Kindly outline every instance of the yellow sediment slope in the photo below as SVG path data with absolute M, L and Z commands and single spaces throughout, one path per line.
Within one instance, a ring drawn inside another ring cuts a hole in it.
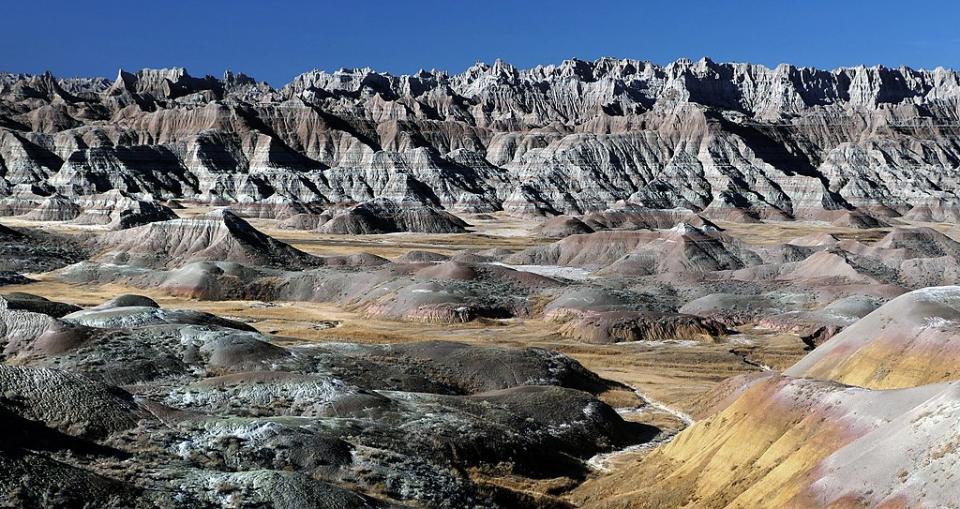
M 572 499 L 583 507 L 598 508 L 651 508 L 670 507 L 711 508 L 744 507 L 788 507 L 807 485 L 808 476 L 821 459 L 855 437 L 850 431 L 834 422 L 829 414 L 816 406 L 828 389 L 807 381 L 808 387 L 793 387 L 790 380 L 774 374 L 758 380 L 729 406 L 713 416 L 698 422 L 678 435 L 676 439 L 645 457 L 637 465 L 622 469 L 614 475 L 587 481 L 574 492 Z
M 877 389 L 901 388 L 960 379 L 960 287 L 934 287 L 907 293 L 891 301 L 851 326 L 811 353 L 786 372 L 792 376 L 832 380 L 846 384 Z
M 957 507 L 960 494 L 953 477 L 960 462 L 960 431 L 955 424 L 960 417 L 959 350 L 954 343 L 960 336 L 955 320 L 960 319 L 960 287 L 943 287 L 915 291 L 895 299 L 812 352 L 782 375 L 773 373 L 731 379 L 697 402 L 710 410 L 707 416 L 677 435 L 674 440 L 630 464 L 622 465 L 615 472 L 588 480 L 571 493 L 571 501 L 585 508 L 776 508 Z

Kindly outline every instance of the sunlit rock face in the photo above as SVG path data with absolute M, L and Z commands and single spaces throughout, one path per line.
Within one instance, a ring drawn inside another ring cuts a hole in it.
M 257 203 L 278 195 L 287 200 L 313 204 L 359 203 L 379 198 L 473 212 L 508 211 L 515 214 L 576 215 L 605 210 L 622 201 L 653 209 L 685 208 L 709 218 L 743 221 L 792 218 L 871 223 L 900 215 L 938 220 L 957 216 L 960 200 L 955 191 L 960 161 L 957 122 L 960 111 L 960 78 L 955 71 L 855 67 L 833 70 L 680 60 L 663 67 L 644 61 L 605 58 L 518 69 L 504 62 L 477 64 L 457 75 L 432 70 L 401 77 L 366 69 L 306 72 L 278 90 L 242 74 L 197 78 L 181 68 L 118 73 L 115 80 L 5 74 L 0 79 L 0 190 L 8 195 L 16 184 L 36 185 L 44 194 L 85 195 L 117 190 L 141 198 L 185 199 L 212 204 Z
M 873 310 L 819 346 L 782 374 L 770 371 L 731 378 L 718 385 L 706 399 L 702 419 L 628 469 L 583 485 L 573 499 L 588 508 L 631 507 L 934 507 L 949 506 L 958 497 L 956 486 L 949 481 L 958 464 L 956 419 L 959 411 L 956 337 L 960 286 L 928 287 L 906 293 Z M 895 244 L 908 251 L 903 235 L 896 231 L 879 243 L 882 250 Z M 862 303 L 848 302 L 830 306 L 831 314 L 863 308 Z

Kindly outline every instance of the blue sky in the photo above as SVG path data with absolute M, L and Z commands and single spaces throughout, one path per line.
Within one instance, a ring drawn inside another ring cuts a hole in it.
M 582 0 L 516 0 L 328 1 L 166 0 L 161 2 L 32 0 L 3 3 L 0 18 L 4 43 L 0 47 L 0 71 L 39 73 L 49 69 L 59 76 L 115 76 L 118 68 L 185 66 L 193 75 L 220 74 L 227 68 L 246 73 L 277 86 L 310 69 L 368 66 L 398 74 L 433 68 L 459 72 L 478 60 L 490 62 L 499 57 L 520 67 L 559 62 L 572 57 L 591 59 L 602 56 L 638 58 L 664 64 L 683 56 L 695 60 L 706 55 L 718 61 L 747 61 L 772 66 L 783 62 L 826 68 L 863 64 L 872 65 L 960 68 L 960 1 L 878 1 L 677 0 L 666 2 Z

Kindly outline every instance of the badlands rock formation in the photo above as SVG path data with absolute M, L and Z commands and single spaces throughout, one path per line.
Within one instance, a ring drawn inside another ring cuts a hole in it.
M 33 229 L 25 230 L 10 228 L 0 225 L 0 277 L 8 280 L 22 278 L 21 274 L 53 270 L 83 260 L 89 255 L 78 239 L 58 234 L 38 231 Z
M 78 205 L 81 212 L 74 222 L 78 224 L 105 225 L 112 229 L 124 229 L 159 221 L 165 221 L 177 218 L 176 214 L 169 208 L 153 201 L 141 200 L 129 196 L 117 190 L 112 190 L 101 194 L 84 196 L 78 200 Z
M 521 70 L 499 61 L 454 75 L 433 71 L 398 77 L 366 69 L 306 72 L 278 90 L 242 74 L 197 78 L 180 69 L 120 71 L 115 80 L 0 74 L 0 432 L 0 506 L 425 508 L 826 507 L 945 507 L 957 502 L 960 288 L 960 195 L 960 78 L 955 71 L 870 68 L 823 70 L 679 60 L 667 66 L 608 58 Z
M 318 220 L 319 231 L 323 233 L 348 234 L 360 234 L 406 232 L 433 233 L 462 233 L 468 224 L 451 213 L 428 206 L 405 203 L 397 203 L 388 199 L 381 198 L 360 204 L 334 214 L 328 219 Z
M 675 440 L 648 456 L 636 468 L 583 487 L 582 502 L 591 507 L 950 507 L 960 495 L 951 479 L 960 461 L 956 450 L 957 432 L 952 424 L 958 417 L 958 373 L 938 366 L 955 366 L 959 358 L 953 345 L 957 314 L 953 307 L 960 296 L 960 286 L 921 289 L 894 299 L 811 353 L 782 375 L 769 373 L 730 380 L 717 389 L 713 413 L 680 434 Z
M 816 378 L 869 388 L 884 389 L 910 387 L 954 379 L 956 370 L 958 331 L 960 312 L 958 308 L 960 294 L 955 287 L 930 287 L 900 296 L 855 323 L 807 356 L 785 373 L 792 376 Z
M 248 263 L 252 265 L 297 268 L 320 264 L 319 259 L 261 233 L 245 221 L 229 211 L 221 209 L 197 219 L 177 219 L 149 224 L 127 230 L 109 233 L 97 239 L 96 243 L 103 259 L 111 262 L 150 267 L 179 266 L 189 262 L 210 260 Z
M 210 204 L 240 204 L 254 215 L 275 214 L 280 201 L 316 205 L 386 198 L 400 202 L 406 197 L 435 207 L 471 212 L 504 210 L 520 214 L 580 214 L 602 211 L 622 201 L 654 209 L 686 208 L 707 217 L 740 220 L 807 218 L 849 224 L 880 224 L 898 216 L 939 221 L 957 218 L 958 135 L 960 79 L 955 71 L 854 67 L 830 71 L 782 65 L 772 69 L 757 65 L 682 59 L 663 67 L 644 61 L 605 58 L 518 69 L 504 62 L 477 64 L 456 75 L 432 70 L 398 77 L 368 69 L 306 72 L 278 90 L 240 74 L 195 78 L 182 69 L 120 71 L 115 79 L 59 79 L 51 75 L 0 75 L 0 190 L 7 194 L 20 185 L 34 186 L 41 198 L 56 193 L 69 197 L 117 190 L 139 198 L 182 199 Z
M 496 469 L 507 475 L 584 477 L 584 460 L 597 452 L 649 440 L 657 429 L 626 421 L 594 395 L 617 387 L 568 358 L 542 349 L 479 348 L 445 341 L 407 345 L 317 344 L 286 348 L 277 346 L 248 326 L 212 315 L 157 307 L 149 298 L 128 295 L 95 308 L 74 312 L 59 319 L 42 313 L 0 305 L 4 365 L 0 365 L 0 427 L 15 435 L 0 446 L 0 502 L 14 506 L 98 505 L 152 507 L 180 500 L 186 506 L 245 506 L 343 508 L 399 507 L 394 502 L 432 507 L 513 507 L 494 489 L 471 481 L 468 469 Z
M 65 221 L 77 218 L 80 214 L 80 207 L 64 196 L 55 194 L 44 199 L 34 208 L 23 217 L 35 221 Z

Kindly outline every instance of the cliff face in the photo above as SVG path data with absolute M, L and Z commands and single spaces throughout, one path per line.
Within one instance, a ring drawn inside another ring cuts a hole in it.
M 621 199 L 654 208 L 684 207 L 720 218 L 825 218 L 825 210 L 858 209 L 875 216 L 917 215 L 953 218 L 960 202 L 955 190 L 960 164 L 960 76 L 956 71 L 856 67 L 827 71 L 783 65 L 777 67 L 680 60 L 664 67 L 641 61 L 604 59 L 590 62 L 576 60 L 521 70 L 505 63 L 477 64 L 456 76 L 434 71 L 399 77 L 366 69 L 303 73 L 279 91 L 241 74 L 226 73 L 222 79 L 192 77 L 184 69 L 120 71 L 115 81 L 0 74 L 0 190 L 24 183 L 67 195 L 100 193 L 112 190 L 213 203 L 254 202 L 278 195 L 305 202 L 358 202 L 380 197 L 433 204 L 458 210 L 548 214 L 576 214 L 605 209 Z

